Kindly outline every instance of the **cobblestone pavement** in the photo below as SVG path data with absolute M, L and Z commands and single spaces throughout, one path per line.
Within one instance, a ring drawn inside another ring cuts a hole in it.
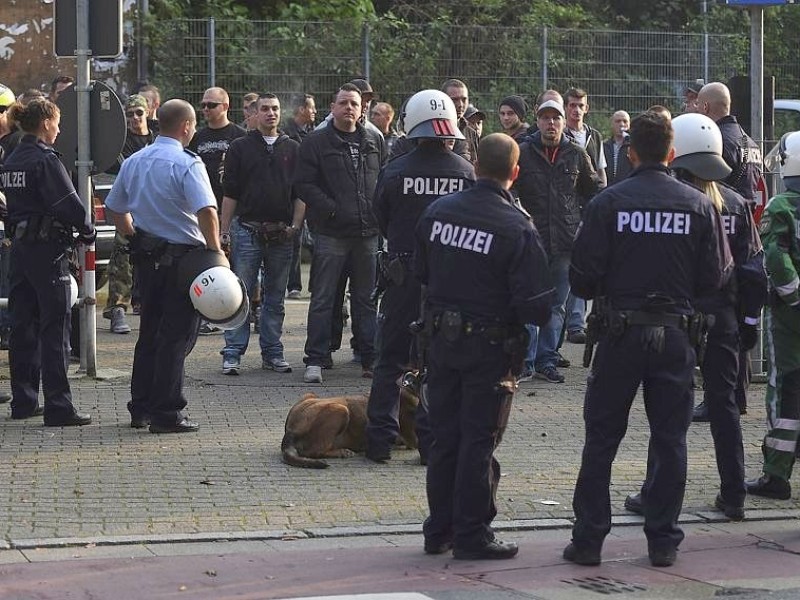
M 360 366 L 350 362 L 350 351 L 339 351 L 323 385 L 303 384 L 302 351 L 308 300 L 287 301 L 285 353 L 295 372 L 282 374 L 261 370 L 256 336 L 244 360 L 241 375 L 233 377 L 221 375 L 222 335 L 202 336 L 187 362 L 186 392 L 190 416 L 202 426 L 197 435 L 154 435 L 130 428 L 125 404 L 129 398 L 129 374 L 139 318 L 129 317 L 134 333 L 124 336 L 109 333 L 108 321 L 98 318 L 98 364 L 102 372 L 119 375 L 106 380 L 73 379 L 73 392 L 78 409 L 93 413 L 94 424 L 81 428 L 44 428 L 40 420 L 17 422 L 0 415 L 0 538 L 15 544 L 47 539 L 200 534 L 212 537 L 257 535 L 261 532 L 319 532 L 331 527 L 419 525 L 426 513 L 424 471 L 415 452 L 400 449 L 388 465 L 376 465 L 361 457 L 331 461 L 331 468 L 322 471 L 298 469 L 282 464 L 279 449 L 285 417 L 290 406 L 309 390 L 324 395 L 368 392 L 370 381 L 360 378 Z M 578 469 L 583 436 L 581 411 L 587 371 L 578 365 L 566 370 L 566 384 L 524 383 L 516 397 L 508 431 L 497 455 L 503 469 L 499 495 L 499 520 L 556 519 L 571 518 L 571 494 Z M 613 473 L 612 500 L 615 514 L 622 515 L 624 495 L 637 488 L 645 473 L 648 436 L 641 400 L 637 400 Z M 689 437 L 689 478 L 684 512 L 695 513 L 710 510 L 719 484 L 708 425 L 692 425 Z M 750 411 L 743 421 L 748 476 L 757 476 L 760 466 L 760 440 L 764 432 L 763 385 L 754 385 L 750 394 Z M 798 500 L 783 502 L 750 498 L 747 505 L 751 517 L 797 516 Z M 567 344 L 564 353 L 577 365 L 583 347 Z M 7 378 L 7 355 L 0 355 L 0 376 Z

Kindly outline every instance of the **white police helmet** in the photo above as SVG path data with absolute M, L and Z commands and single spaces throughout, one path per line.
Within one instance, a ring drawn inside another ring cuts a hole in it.
M 0 83 L 0 107 L 7 107 L 15 102 L 15 96 L 12 90 L 6 86 Z
M 246 288 L 241 280 L 230 268 L 224 254 L 202 247 L 187 254 L 180 259 L 178 270 L 178 284 L 186 287 L 193 306 L 208 322 L 224 330 L 234 330 L 246 322 L 249 316 L 249 300 Z
M 412 139 L 428 138 L 433 139 L 465 139 L 458 127 L 458 120 L 456 111 L 453 101 L 443 92 L 433 89 L 427 89 L 416 93 L 407 101 L 403 118 L 407 138 Z
M 800 177 L 800 131 L 785 133 L 781 139 L 779 145 L 780 149 L 781 167 L 780 171 L 783 178 L 792 177 Z
M 672 124 L 674 135 L 673 143 L 675 154 L 670 166 L 673 169 L 684 169 L 696 176 L 707 181 L 716 181 L 724 179 L 730 175 L 731 169 L 722 158 L 722 137 L 718 126 L 707 116 L 697 113 L 686 113 L 674 118 Z
M 70 274 L 70 307 L 74 307 L 78 302 L 78 295 L 79 293 L 78 288 L 78 284 L 74 276 Z

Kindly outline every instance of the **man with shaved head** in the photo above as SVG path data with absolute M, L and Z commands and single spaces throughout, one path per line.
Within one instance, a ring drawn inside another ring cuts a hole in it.
M 222 167 L 225 155 L 232 141 L 246 135 L 245 129 L 229 121 L 228 114 L 230 106 L 228 93 L 222 87 L 211 87 L 205 91 L 200 106 L 203 115 L 208 126 L 197 132 L 188 146 L 189 150 L 199 155 L 206 167 L 208 175 L 217 203 L 217 211 L 222 211 L 223 188 L 222 181 Z M 206 335 L 220 330 L 208 323 L 203 323 L 199 333 Z
M 754 202 L 757 196 L 756 188 L 763 172 L 763 164 L 759 146 L 750 138 L 737 121 L 736 117 L 730 114 L 731 106 L 731 98 L 729 89 L 724 83 L 714 82 L 703 86 L 699 93 L 697 102 L 699 112 L 711 118 L 719 126 L 723 139 L 723 158 L 733 172 L 724 182 L 734 188 L 749 202 Z
M 211 184 L 220 210 L 223 194 L 220 169 L 224 156 L 233 140 L 245 135 L 246 131 L 241 127 L 229 121 L 228 114 L 230 106 L 228 93 L 222 87 L 211 87 L 205 91 L 200 107 L 207 124 L 205 128 L 197 132 L 189 145 L 189 149 L 198 154 L 206 166 Z
M 479 142 L 476 165 L 478 180 L 474 187 L 438 199 L 425 210 L 416 229 L 415 272 L 427 291 L 425 322 L 430 331 L 427 389 L 429 420 L 435 443 L 430 447 L 427 476 L 427 492 L 430 514 L 423 525 L 425 553 L 441 554 L 453 549 L 454 558 L 463 560 L 508 559 L 517 555 L 517 545 L 496 540 L 491 524 L 497 512 L 495 502 L 501 469 L 493 454 L 502 436 L 510 411 L 514 381 L 521 368 L 527 344 L 526 322 L 542 325 L 550 318 L 551 292 L 546 256 L 529 216 L 517 208 L 508 190 L 518 173 L 519 146 L 510 136 L 495 132 Z
M 723 181 L 743 196 L 752 210 L 759 195 L 757 187 L 763 175 L 763 161 L 759 146 L 743 129 L 734 116 L 730 114 L 731 106 L 731 98 L 729 89 L 724 83 L 712 82 L 703 86 L 697 97 L 697 111 L 714 120 L 719 127 L 723 140 L 722 157 L 733 172 Z M 741 413 L 745 413 L 747 405 L 746 392 L 749 385 L 751 373 L 748 351 L 741 351 L 740 356 L 740 365 L 736 393 L 736 400 Z M 694 421 L 708 422 L 708 410 L 704 401 L 695 408 Z
M 132 256 L 141 294 L 141 318 L 140 333 L 134 353 L 130 403 L 131 427 L 138 429 L 150 426 L 150 433 L 184 433 L 197 431 L 198 425 L 182 414 L 187 402 L 183 394 L 184 360 L 198 326 L 198 317 L 185 287 L 178 285 L 178 265 L 182 256 L 197 246 L 220 252 L 219 224 L 215 200 L 205 167 L 197 155 L 184 151 L 197 130 L 195 112 L 189 102 L 173 98 L 159 108 L 160 134 L 153 143 L 132 155 L 122 163 L 120 171 L 106 200 L 106 206 L 119 234 L 131 240 Z

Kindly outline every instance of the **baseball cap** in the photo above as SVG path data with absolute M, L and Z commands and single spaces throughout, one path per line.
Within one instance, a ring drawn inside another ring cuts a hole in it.
M 149 108 L 147 100 L 145 97 L 139 94 L 131 94 L 127 99 L 125 103 L 125 109 L 134 108 L 142 108 L 147 112 Z
M 693 82 L 688 84 L 684 89 L 684 93 L 691 92 L 695 93 L 695 94 L 699 93 L 702 88 L 705 84 L 704 79 L 697 79 Z
M 564 109 L 562 104 L 554 100 L 548 100 L 539 105 L 537 112 L 537 117 L 545 110 L 550 109 L 554 110 L 559 113 L 562 118 L 565 116 Z
M 482 111 L 478 109 L 473 105 L 469 104 L 464 112 L 463 117 L 465 120 L 469 120 L 474 117 L 476 117 L 482 120 L 486 120 L 486 114 Z
M 377 96 L 368 81 L 362 78 L 351 79 L 350 83 L 354 85 L 361 91 L 362 96 L 366 94 L 372 95 L 373 98 Z

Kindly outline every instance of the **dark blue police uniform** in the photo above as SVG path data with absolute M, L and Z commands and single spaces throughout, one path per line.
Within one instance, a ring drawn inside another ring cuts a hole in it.
M 473 188 L 437 200 L 424 212 L 416 230 L 415 270 L 422 284 L 427 286 L 426 321 L 432 329 L 429 357 L 427 389 L 429 421 L 434 440 L 430 448 L 427 476 L 427 491 L 430 513 L 423 526 L 427 548 L 452 542 L 456 552 L 480 550 L 495 539 L 490 524 L 496 514 L 495 497 L 501 471 L 493 455 L 507 421 L 511 398 L 497 383 L 510 376 L 511 358 L 504 343 L 528 323 L 543 325 L 549 319 L 553 290 L 548 277 L 547 259 L 536 231 L 527 215 L 513 205 L 513 196 L 493 181 L 480 178 Z M 524 340 L 520 357 L 524 355 L 528 343 Z
M 6 160 L 0 171 L 0 185 L 7 195 L 9 233 L 14 239 L 11 254 L 9 305 L 11 313 L 10 367 L 12 395 L 12 418 L 25 418 L 37 412 L 40 374 L 44 397 L 44 419 L 46 426 L 64 423 L 75 415 L 67 373 L 70 320 L 70 279 L 68 253 L 74 230 L 86 235 L 92 235 L 93 227 L 66 170 L 53 149 L 33 135 L 27 134 Z
M 748 203 L 755 203 L 758 183 L 763 173 L 763 161 L 759 146 L 746 133 L 733 115 L 728 115 L 715 122 L 720 129 L 723 141 L 722 158 L 731 168 L 733 172 L 723 181 L 728 185 L 734 188 Z
M 763 173 L 763 161 L 760 149 L 754 140 L 749 137 L 733 115 L 728 115 L 715 122 L 719 126 L 723 141 L 722 157 L 731 168 L 733 172 L 723 181 L 728 185 L 734 188 L 745 200 L 750 210 L 754 210 L 757 194 L 757 185 Z M 736 400 L 741 412 L 746 412 L 747 402 L 746 392 L 751 378 L 751 369 L 749 353 L 745 350 L 741 350 L 739 356 L 739 369 L 736 390 Z
M 408 325 L 419 317 L 421 288 L 419 281 L 411 275 L 414 244 L 414 230 L 420 216 L 430 203 L 439 197 L 471 187 L 475 179 L 473 167 L 468 161 L 450 151 L 438 141 L 429 143 L 424 141 L 409 153 L 389 163 L 382 173 L 377 185 L 373 208 L 382 235 L 387 241 L 387 252 L 382 277 L 386 285 L 378 316 L 378 353 L 368 405 L 367 444 L 367 456 L 374 459 L 388 459 L 399 432 L 398 414 L 399 402 L 397 380 L 410 364 L 412 336 Z M 422 462 L 426 461 L 431 440 L 424 409 L 421 403 L 417 409 L 416 430 Z
M 723 282 L 730 258 L 723 240 L 720 220 L 707 196 L 695 188 L 674 179 L 663 164 L 639 165 L 628 178 L 608 188 L 590 202 L 573 250 L 569 279 L 575 294 L 586 299 L 607 298 L 607 326 L 599 341 L 587 388 L 584 409 L 586 438 L 573 501 L 574 514 L 573 544 L 579 551 L 598 552 L 611 526 L 609 488 L 612 463 L 627 427 L 629 409 L 641 384 L 651 432 L 646 481 L 642 490 L 646 534 L 651 552 L 674 550 L 684 537 L 677 523 L 683 499 L 686 479 L 686 433 L 692 416 L 692 372 L 697 359 L 686 328 L 697 297 L 712 295 Z
M 732 507 L 743 507 L 746 494 L 744 482 L 744 458 L 739 410 L 735 396 L 739 363 L 739 323 L 748 318 L 753 325 L 757 322 L 767 294 L 767 280 L 763 260 L 763 251 L 750 210 L 743 197 L 730 187 L 720 184 L 719 188 L 724 200 L 722 221 L 735 266 L 734 275 L 724 288 L 709 297 L 699 299 L 696 305 L 697 310 L 714 316 L 715 321 L 709 332 L 705 358 L 701 366 L 704 386 L 704 398 L 707 409 L 721 484 L 720 493 L 723 503 Z

